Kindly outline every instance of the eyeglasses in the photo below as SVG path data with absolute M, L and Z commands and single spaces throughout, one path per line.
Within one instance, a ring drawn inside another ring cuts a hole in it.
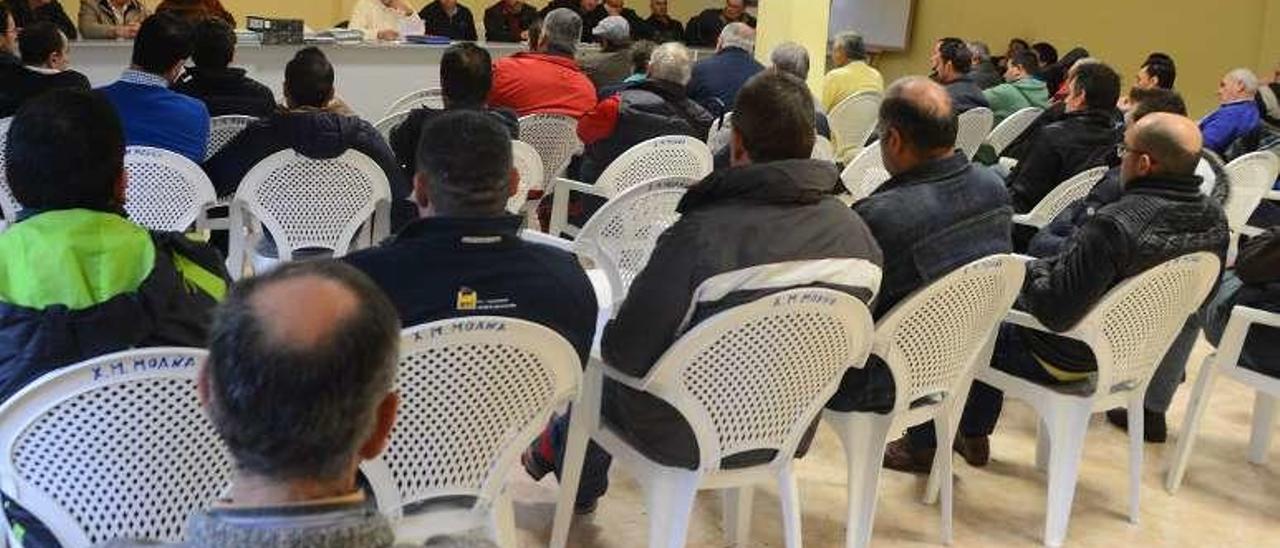
M 1148 154 L 1147 152 L 1133 148 L 1128 147 L 1125 143 L 1119 143 L 1116 148 L 1116 154 L 1118 158 L 1123 158 L 1127 153 L 1132 152 L 1136 154 Z

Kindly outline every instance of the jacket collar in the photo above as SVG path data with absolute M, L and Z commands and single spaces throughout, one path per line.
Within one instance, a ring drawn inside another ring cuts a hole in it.
M 675 83 L 661 80 L 646 78 L 647 79 L 630 84 L 630 88 L 634 89 L 647 91 L 659 96 L 669 102 L 682 101 L 688 98 L 686 87 Z
M 122 74 L 120 80 L 127 83 L 154 87 L 169 88 L 169 81 L 163 76 L 132 69 L 126 69 Z
M 468 246 L 507 244 L 519 239 L 519 230 L 523 219 L 517 216 L 505 215 L 494 217 L 429 217 L 420 219 L 411 223 L 401 230 L 395 237 L 395 242 L 408 241 L 430 241 L 449 245 Z
M 519 52 L 511 56 L 515 58 L 537 60 L 552 63 L 567 68 L 575 70 L 580 70 L 579 66 L 575 58 L 570 54 L 562 54 L 542 52 Z
M 111 14 L 114 18 L 114 8 L 111 4 L 110 0 L 98 0 L 98 6 L 107 13 Z M 137 0 L 133 0 L 124 6 L 122 13 L 127 13 L 131 10 L 142 10 L 142 5 Z
M 717 56 L 722 56 L 729 57 L 729 56 L 750 58 L 751 53 L 741 48 L 732 46 L 725 47 L 715 54 Z
M 1202 177 L 1195 175 L 1180 175 L 1163 174 L 1149 176 L 1129 181 L 1124 188 L 1124 194 L 1137 194 L 1154 195 L 1181 201 L 1195 201 L 1205 198 L 1199 189 L 1202 182 Z
M 818 160 L 798 159 L 755 164 L 716 171 L 699 183 L 690 188 L 679 204 L 678 210 L 683 213 L 728 202 L 740 202 L 782 205 L 804 205 L 817 203 L 826 197 L 838 182 L 839 175 L 833 164 Z
M 972 163 L 961 152 L 956 152 L 952 155 L 928 161 L 906 172 L 900 173 L 892 177 L 882 185 L 880 189 L 888 189 L 897 187 L 931 183 L 956 177 L 970 168 Z

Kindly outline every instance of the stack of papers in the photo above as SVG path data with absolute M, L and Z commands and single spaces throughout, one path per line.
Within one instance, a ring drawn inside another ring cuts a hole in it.
M 261 45 L 262 41 L 261 34 L 257 32 L 248 30 L 236 30 L 235 34 L 238 44 L 243 45 Z

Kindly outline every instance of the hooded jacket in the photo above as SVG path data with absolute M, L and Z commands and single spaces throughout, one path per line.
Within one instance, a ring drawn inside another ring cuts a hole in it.
M 268 87 L 246 76 L 246 70 L 238 68 L 213 69 L 196 67 L 189 67 L 183 75 L 172 87 L 173 90 L 200 100 L 205 103 L 211 117 L 230 115 L 242 115 L 264 118 L 270 116 L 277 108 L 274 95 Z
M 685 135 L 701 139 L 705 138 L 714 119 L 712 115 L 697 103 L 689 99 L 683 86 L 660 80 L 648 80 L 630 85 L 622 91 L 602 101 L 579 121 L 578 136 L 586 146 L 579 177 L 585 182 L 594 183 L 608 165 L 632 147 L 646 140 L 667 135 Z
M 1041 81 L 1032 77 L 1025 77 L 1016 81 L 1003 83 L 984 90 L 983 93 L 995 117 L 995 123 L 999 122 L 1021 109 L 1031 107 L 1046 108 L 1049 103 L 1049 94 L 1046 85 Z
M 723 276 L 755 267 L 793 261 L 832 259 L 856 259 L 867 267 L 845 271 L 840 282 L 822 281 L 868 302 L 878 288 L 882 254 L 866 224 L 852 211 L 827 193 L 838 181 L 838 173 L 832 163 L 813 160 L 787 160 L 719 170 L 690 189 L 677 208 L 683 216 L 661 236 L 646 267 L 635 279 L 619 312 L 604 332 L 602 351 L 607 364 L 629 375 L 644 376 L 663 354 L 686 330 L 718 312 L 788 288 L 769 289 L 734 286 L 720 299 L 691 303 L 700 285 L 726 280 Z M 696 469 L 698 450 L 692 432 L 676 410 L 654 397 L 608 381 L 605 387 L 604 418 L 637 448 L 664 465 Z M 772 457 L 752 455 L 745 460 L 726 459 L 740 465 L 759 463 Z
M 1092 109 L 1064 114 L 1063 118 L 1039 129 L 1026 154 L 1012 172 L 1007 181 L 1015 211 L 1021 213 L 1029 211 L 1061 182 L 1083 171 L 1094 167 L 1117 164 L 1116 145 L 1123 140 L 1123 126 L 1118 124 L 1112 112 Z

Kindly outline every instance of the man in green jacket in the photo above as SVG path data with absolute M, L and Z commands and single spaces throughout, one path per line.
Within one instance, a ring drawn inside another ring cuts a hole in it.
M 983 91 L 998 123 L 1020 109 L 1031 107 L 1043 108 L 1047 107 L 1050 97 L 1045 83 L 1032 76 L 1038 70 L 1038 61 L 1032 52 L 1019 52 L 1014 54 L 1004 75 L 1007 82 Z

